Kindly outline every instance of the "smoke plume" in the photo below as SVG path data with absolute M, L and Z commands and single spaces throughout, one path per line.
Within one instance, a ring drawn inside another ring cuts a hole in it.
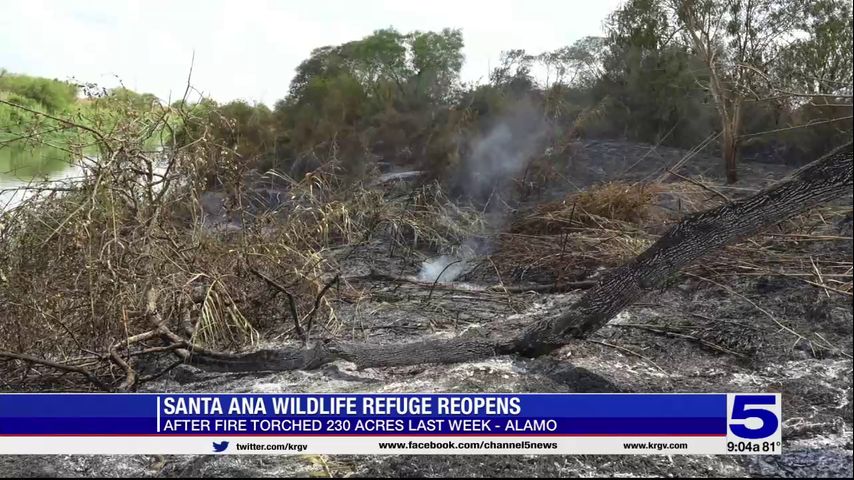
M 471 141 L 469 145 L 469 153 L 464 160 L 454 182 L 457 190 L 476 203 L 483 204 L 484 212 L 491 214 L 489 222 L 491 228 L 496 229 L 502 227 L 506 214 L 500 207 L 506 203 L 500 200 L 507 196 L 513 178 L 522 173 L 537 150 L 542 147 L 546 129 L 541 113 L 526 101 L 521 101 L 483 135 Z M 472 238 L 463 243 L 457 255 L 443 255 L 423 262 L 417 279 L 427 282 L 451 282 L 467 271 L 469 261 L 478 255 L 486 254 L 490 249 L 490 244 Z
M 475 201 L 485 202 L 495 195 L 505 195 L 512 179 L 523 172 L 545 137 L 545 123 L 541 114 L 529 101 L 520 101 L 503 116 L 483 135 L 472 140 L 469 145 L 469 153 L 461 164 L 461 170 L 457 175 L 456 183 L 458 190 L 465 192 L 468 197 Z

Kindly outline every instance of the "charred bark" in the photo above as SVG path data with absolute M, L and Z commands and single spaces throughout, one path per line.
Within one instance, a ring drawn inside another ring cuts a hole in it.
M 673 227 L 654 244 L 629 263 L 614 269 L 565 312 L 536 321 L 520 334 L 514 336 L 509 332 L 494 331 L 468 333 L 452 339 L 439 339 L 388 345 L 335 342 L 318 343 L 307 349 L 266 350 L 239 355 L 215 354 L 195 354 L 190 362 L 214 369 L 235 371 L 312 369 L 337 359 L 349 360 L 361 367 L 379 367 L 412 365 L 428 363 L 454 363 L 481 359 L 502 354 L 543 355 L 564 345 L 571 339 L 583 337 L 595 332 L 626 307 L 658 288 L 669 278 L 682 269 L 725 246 L 739 241 L 775 224 L 852 190 L 852 151 L 850 144 L 802 168 L 786 179 L 744 200 L 731 203 L 687 217 Z

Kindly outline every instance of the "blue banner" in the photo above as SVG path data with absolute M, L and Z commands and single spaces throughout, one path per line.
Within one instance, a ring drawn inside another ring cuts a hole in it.
M 311 436 L 418 436 L 422 435 L 535 436 L 727 436 L 728 407 L 726 394 L 237 394 L 0 394 L 0 436 L 188 436 L 192 435 Z

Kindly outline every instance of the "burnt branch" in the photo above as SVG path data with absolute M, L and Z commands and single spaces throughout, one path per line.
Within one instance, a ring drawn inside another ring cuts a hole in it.
M 51 361 L 44 359 L 35 357 L 28 355 L 10 352 L 0 351 L 0 358 L 6 358 L 12 360 L 17 360 L 36 365 L 40 365 L 52 368 L 61 371 L 77 373 L 85 377 L 91 383 L 101 390 L 107 392 L 113 391 L 110 387 L 101 381 L 98 377 L 88 370 L 80 367 Z
M 304 320 L 306 324 L 306 342 L 311 332 L 313 323 L 313 319 L 320 306 L 321 301 L 328 290 L 334 285 L 338 283 L 340 275 L 335 275 L 329 282 L 325 284 L 318 294 L 316 298 L 311 311 L 305 316 Z

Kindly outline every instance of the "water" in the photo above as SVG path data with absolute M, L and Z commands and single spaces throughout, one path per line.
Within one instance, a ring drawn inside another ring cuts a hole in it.
M 71 153 L 59 148 L 47 146 L 30 146 L 19 144 L 13 144 L 0 147 L 0 211 L 13 208 L 37 191 L 26 187 L 55 188 L 83 175 L 82 168 L 75 160 Z

